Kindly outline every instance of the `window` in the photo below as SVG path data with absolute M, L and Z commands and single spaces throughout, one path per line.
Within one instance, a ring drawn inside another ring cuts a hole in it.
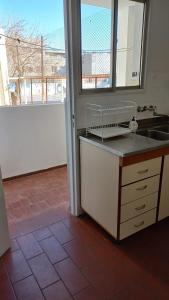
M 28 1 L 22 6 L 20 1 L 10 1 L 10 10 L 8 1 L 3 1 L 3 10 L 0 6 L 0 18 L 1 22 L 0 29 L 0 106 L 7 105 L 17 105 L 55 103 L 64 102 L 66 95 L 66 61 L 65 46 L 64 23 L 64 0 L 51 0 L 47 1 Z
M 104 5 L 96 5 L 97 1 L 85 1 L 81 0 L 81 29 L 82 51 L 82 88 L 87 89 L 103 87 L 111 87 L 112 83 L 110 79 L 107 84 L 104 83 L 106 79 L 112 78 L 112 51 L 109 50 L 112 48 L 112 34 L 113 36 L 112 27 L 112 0 L 106 0 L 102 1 Z
M 51 66 L 52 72 L 52 74 L 56 74 L 58 69 L 57 66 Z
M 82 90 L 110 89 L 127 88 L 138 88 L 142 87 L 143 81 L 143 67 L 144 63 L 143 59 L 144 55 L 145 31 L 145 25 L 147 0 L 97 0 L 81 0 L 81 60 Z

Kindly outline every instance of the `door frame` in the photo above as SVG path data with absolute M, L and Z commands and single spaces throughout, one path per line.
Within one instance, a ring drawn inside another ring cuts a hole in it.
M 67 81 L 67 93 L 65 103 L 65 109 L 66 131 L 67 157 L 68 171 L 69 184 L 70 196 L 70 210 L 72 215 L 77 216 L 81 215 L 80 194 L 80 183 L 79 160 L 79 150 L 77 128 L 77 116 L 76 105 L 78 89 L 78 79 L 76 74 L 78 74 L 77 69 L 78 66 L 77 61 L 77 57 L 75 49 L 76 47 L 76 38 L 78 29 L 76 25 L 76 21 L 78 17 L 77 11 L 77 5 L 78 1 L 64 0 L 64 5 L 65 39 L 66 61 L 66 65 L 67 73 L 66 71 Z

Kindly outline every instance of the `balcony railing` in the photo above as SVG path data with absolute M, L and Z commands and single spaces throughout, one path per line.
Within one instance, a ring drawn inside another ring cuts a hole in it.
M 10 94 L 10 101 L 11 105 L 33 104 L 38 103 L 47 103 L 64 102 L 64 100 L 66 96 L 66 78 L 57 76 L 58 77 L 44 77 L 42 80 L 42 77 L 35 76 L 33 77 L 26 77 L 14 78 L 10 78 L 10 86 L 9 90 Z
M 12 105 L 16 105 L 48 103 L 63 103 L 66 97 L 66 78 L 61 76 L 49 76 L 47 77 L 34 76 L 30 77 L 20 77 L 10 78 L 9 90 L 10 104 Z M 110 75 L 104 74 L 88 75 L 83 76 L 82 80 L 83 84 L 83 88 L 89 89 L 103 87 L 101 88 L 105 88 L 109 86 L 109 79 Z
M 111 86 L 110 81 L 110 74 L 96 74 L 94 75 L 83 75 L 82 80 L 82 85 L 83 89 L 90 89 L 103 88 L 107 88 Z

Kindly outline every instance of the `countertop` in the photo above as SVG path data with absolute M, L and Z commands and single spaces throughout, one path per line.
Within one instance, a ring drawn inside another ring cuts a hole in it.
M 129 134 L 124 136 L 120 136 L 115 138 L 108 139 L 103 141 L 99 138 L 92 135 L 87 136 L 80 136 L 80 140 L 83 140 L 89 143 L 99 147 L 117 156 L 124 157 L 131 156 L 136 154 L 143 153 L 149 151 L 155 150 L 160 148 L 169 147 L 169 140 L 167 141 L 159 141 L 152 139 L 151 138 L 142 136 L 135 133 L 131 133 Z

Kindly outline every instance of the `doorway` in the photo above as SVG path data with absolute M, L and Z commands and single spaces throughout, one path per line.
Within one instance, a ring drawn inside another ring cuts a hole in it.
M 9 128 L 9 134 L 5 146 L 8 149 L 13 150 L 9 153 L 10 159 L 1 161 L 3 177 L 5 179 L 4 188 L 6 199 L 8 219 L 12 232 L 18 234 L 20 229 L 23 234 L 23 227 L 29 226 L 25 230 L 29 232 L 33 223 L 35 227 L 46 226 L 48 221 L 51 222 L 57 219 L 58 211 L 63 216 L 71 211 L 74 215 L 74 191 L 72 181 L 73 181 L 72 144 L 72 117 L 72 105 L 65 93 L 66 89 L 66 61 L 64 31 L 64 0 L 57 0 L 57 11 L 62 11 L 62 15 L 57 18 L 58 26 L 55 32 L 53 23 L 52 32 L 47 16 L 46 5 L 50 6 L 49 2 L 40 6 L 39 11 L 39 15 L 41 15 L 41 8 L 46 14 L 46 28 L 50 28 L 50 32 L 36 33 L 38 32 L 29 33 L 28 29 L 24 29 L 25 24 L 19 20 L 15 23 L 6 29 L 1 34 L 1 39 L 3 39 L 3 50 L 6 49 L 8 77 L 6 81 L 8 88 L 8 107 L 5 108 L 5 113 L 11 121 Z M 69 179 L 67 177 L 67 161 L 62 157 L 66 147 L 66 128 L 65 131 L 65 141 L 63 142 L 63 122 L 65 126 L 70 131 L 67 134 L 67 143 Z M 55 123 L 55 119 L 59 119 L 65 109 L 66 111 L 66 120 L 62 121 L 61 125 Z M 61 131 L 61 137 L 59 141 L 56 137 L 56 130 Z M 17 8 L 17 16 L 21 8 L 16 6 L 12 12 L 14 16 Z M 24 9 L 28 12 L 29 8 L 25 6 L 21 11 L 24 15 Z M 60 152 L 59 157 L 54 157 L 56 150 Z M 31 22 L 33 19 L 33 9 L 30 9 L 31 13 Z M 45 24 L 40 24 L 40 30 L 45 28 Z M 57 117 L 54 112 L 61 107 Z M 11 57 L 16 57 L 15 62 L 11 61 Z M 27 40 L 26 35 L 23 37 L 23 32 L 27 32 Z M 40 150 L 39 143 L 44 143 Z M 13 29 L 18 36 L 12 34 Z M 15 129 L 17 133 L 12 136 Z M 46 155 L 48 150 L 50 154 Z M 40 160 L 43 161 L 41 166 Z M 22 31 L 22 35 L 18 35 Z M 9 122 L 5 121 L 5 125 Z M 32 137 L 34 141 L 30 141 Z M 54 10 L 52 7 L 52 14 Z M 8 118 L 4 117 L 3 120 Z M 64 143 L 65 149 L 63 150 Z

